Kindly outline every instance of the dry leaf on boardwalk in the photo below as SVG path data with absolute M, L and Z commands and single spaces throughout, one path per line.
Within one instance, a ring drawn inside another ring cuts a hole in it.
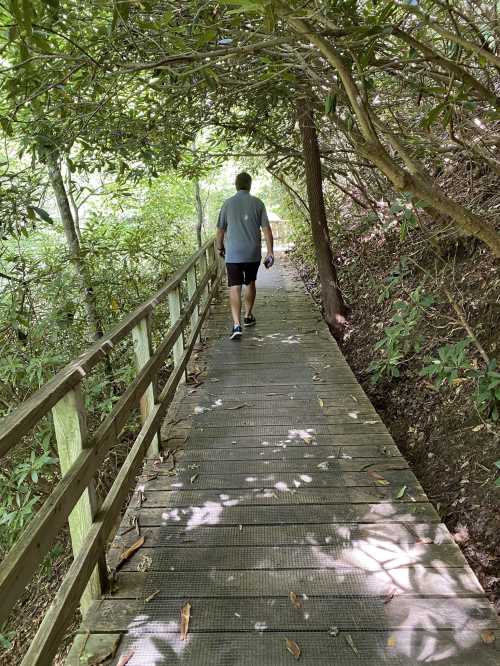
M 160 590 L 158 589 L 151 594 L 145 599 L 145 603 L 147 603 L 153 600 L 160 592 Z
M 198 474 L 194 474 L 190 479 L 190 483 L 193 484 L 195 482 L 199 475 Z
M 323 408 L 324 406 L 324 401 L 320 398 L 318 399 L 320 407 Z
M 396 638 L 392 636 L 388 638 L 387 643 L 387 647 L 392 648 L 394 648 L 396 645 Z
M 359 653 L 350 634 L 345 634 L 345 636 L 344 636 L 346 641 L 349 646 L 358 657 L 359 657 Z
M 287 639 L 286 643 L 286 647 L 289 652 L 297 659 L 299 659 L 301 654 L 301 652 L 300 648 L 296 642 L 290 639 Z
M 416 543 L 419 544 L 433 544 L 434 542 L 432 538 L 428 537 L 421 537 L 423 538 L 419 538 Z
M 122 552 L 120 556 L 119 561 L 116 567 L 117 570 L 129 559 L 133 556 L 136 551 L 143 545 L 145 540 L 144 536 L 142 536 L 133 544 L 127 549 Z
M 384 604 L 386 604 L 390 602 L 397 595 L 398 589 L 394 586 L 390 586 L 384 597 Z
M 188 634 L 191 611 L 192 606 L 188 601 L 181 609 L 180 616 L 181 614 L 180 631 L 180 636 L 181 640 L 186 640 Z
M 134 654 L 134 651 L 130 651 L 127 655 L 122 655 L 119 660 L 117 664 L 117 666 L 126 666 Z
M 396 494 L 395 499 L 402 499 L 406 492 L 407 488 L 407 486 L 405 485 L 403 485 Z
M 493 644 L 496 640 L 496 636 L 494 631 L 490 630 L 483 630 L 481 633 L 481 639 L 483 643 L 489 645 Z
M 237 410 L 250 405 L 247 404 L 249 403 L 244 403 L 231 407 L 227 407 L 223 409 L 227 410 Z
M 390 485 L 389 481 L 388 481 L 381 475 L 376 471 L 374 470 L 368 470 L 367 474 L 374 479 L 377 484 L 380 485 Z
M 295 608 L 299 609 L 302 607 L 302 603 L 298 596 L 295 592 L 291 591 L 289 594 L 289 597 L 292 604 Z

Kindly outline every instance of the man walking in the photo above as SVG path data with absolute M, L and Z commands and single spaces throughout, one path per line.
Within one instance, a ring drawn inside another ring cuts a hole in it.
M 217 247 L 220 255 L 225 258 L 228 281 L 230 306 L 233 319 L 232 339 L 239 339 L 243 333 L 240 320 L 242 302 L 241 293 L 243 283 L 245 287 L 244 302 L 245 310 L 244 325 L 247 327 L 256 325 L 256 320 L 252 312 L 256 295 L 256 278 L 261 259 L 261 228 L 267 245 L 267 254 L 264 264 L 267 269 L 274 264 L 273 237 L 264 203 L 259 199 L 250 194 L 252 179 L 248 173 L 243 172 L 237 175 L 235 182 L 237 193 L 225 201 L 220 211 L 217 224 Z

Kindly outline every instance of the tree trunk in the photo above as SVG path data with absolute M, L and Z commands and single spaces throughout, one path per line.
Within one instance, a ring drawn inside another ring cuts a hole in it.
M 316 129 L 312 110 L 307 100 L 300 96 L 297 101 L 297 111 L 302 140 L 306 179 L 312 234 L 317 260 L 321 291 L 321 295 L 325 318 L 334 336 L 340 338 L 346 323 L 345 317 L 347 312 L 339 286 L 331 246 L 323 195 L 321 163 Z
M 196 231 L 198 247 L 201 248 L 202 244 L 202 231 L 204 219 L 199 180 L 197 178 L 195 181 L 195 197 L 197 216 L 197 220 Z
M 45 154 L 49 177 L 56 200 L 63 225 L 71 261 L 74 267 L 84 301 L 89 327 L 95 340 L 103 335 L 102 325 L 97 312 L 95 297 L 88 272 L 82 257 L 80 244 L 75 224 L 60 167 L 57 154 L 48 150 Z

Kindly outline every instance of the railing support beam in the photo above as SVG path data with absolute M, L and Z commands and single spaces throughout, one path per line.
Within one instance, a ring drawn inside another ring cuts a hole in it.
M 58 401 L 52 409 L 53 420 L 62 477 L 67 472 L 78 457 L 86 444 L 87 437 L 86 414 L 80 386 L 79 384 Z M 91 528 L 97 508 L 97 502 L 94 483 L 92 480 L 68 517 L 73 554 L 77 556 Z M 93 601 L 100 598 L 102 592 L 98 567 L 96 567 L 93 572 L 80 600 L 81 615 L 84 615 Z
M 171 327 L 181 318 L 181 298 L 180 289 L 178 286 L 168 292 L 168 299 L 170 322 Z M 178 367 L 183 355 L 184 349 L 183 335 L 181 334 L 174 345 L 173 350 L 174 367 Z
M 149 360 L 153 354 L 150 330 L 150 319 L 145 317 L 134 327 L 132 331 L 136 368 L 138 374 Z M 156 402 L 156 387 L 154 383 L 150 383 L 140 400 L 140 405 L 141 421 L 144 425 L 153 409 Z M 152 458 L 157 456 L 160 450 L 160 434 L 158 433 L 153 439 L 147 453 L 148 457 Z

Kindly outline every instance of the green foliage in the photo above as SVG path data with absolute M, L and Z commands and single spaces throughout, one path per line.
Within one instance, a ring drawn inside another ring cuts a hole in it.
M 433 297 L 425 293 L 421 286 L 410 293 L 409 301 L 398 300 L 393 305 L 393 313 L 390 319 L 391 324 L 384 329 L 382 339 L 376 343 L 375 348 L 379 353 L 379 357 L 372 361 L 368 369 L 372 374 L 372 384 L 380 382 L 384 377 L 400 377 L 400 367 L 411 353 L 420 351 L 423 341 L 423 336 L 419 333 L 417 328 L 425 312 L 433 304 Z
M 379 304 L 389 299 L 392 295 L 401 285 L 402 281 L 409 271 L 408 266 L 408 257 L 402 256 L 397 267 L 392 272 L 384 281 L 381 292 L 377 300 Z
M 497 369 L 496 360 L 493 360 L 483 372 L 476 371 L 475 378 L 477 383 L 474 398 L 479 411 L 483 413 L 486 418 L 490 418 L 494 421 L 498 421 L 500 414 L 500 373 Z
M 446 345 L 437 349 L 437 358 L 432 358 L 426 357 L 426 361 L 431 363 L 420 370 L 421 376 L 425 376 L 434 379 L 437 387 L 439 387 L 446 383 L 450 385 L 461 376 L 463 377 L 471 367 L 470 361 L 467 356 L 467 351 L 471 342 L 468 337 L 456 343 Z
M 37 454 L 34 450 L 26 457 L 19 462 L 10 470 L 6 469 L 0 471 L 0 496 L 3 500 L 0 504 L 0 551 L 6 551 L 13 545 L 22 529 L 30 519 L 40 496 L 34 491 L 42 476 L 47 473 L 47 468 L 57 463 L 57 459 L 45 449 Z

